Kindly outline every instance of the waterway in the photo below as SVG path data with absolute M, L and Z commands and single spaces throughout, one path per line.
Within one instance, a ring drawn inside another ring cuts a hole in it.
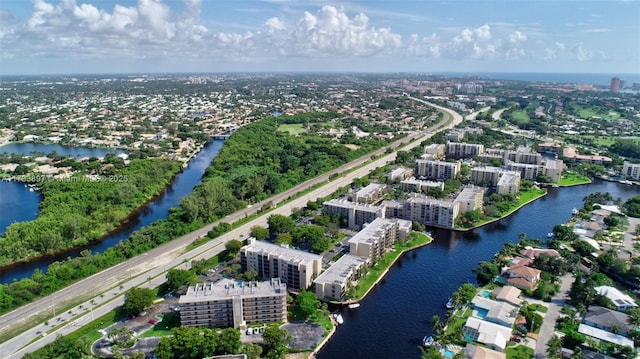
M 224 141 L 214 140 L 206 144 L 199 153 L 190 160 L 187 167 L 175 177 L 171 184 L 157 197 L 139 210 L 132 216 L 125 226 L 101 241 L 90 244 L 56 256 L 45 257 L 29 263 L 22 263 L 13 267 L 5 268 L 0 271 L 0 282 L 4 283 L 30 276 L 37 267 L 44 272 L 50 263 L 77 256 L 81 251 L 88 249 L 95 253 L 100 253 L 124 239 L 128 238 L 132 232 L 145 226 L 159 219 L 166 218 L 169 213 L 169 209 L 179 204 L 179 199 L 190 193 L 196 185 L 200 184 L 202 175 L 213 159 L 218 153 L 222 147 Z M 18 220 L 29 220 L 36 217 L 32 202 L 40 203 L 37 192 L 30 192 L 20 184 L 7 182 L 0 182 L 0 208 L 4 222 L 4 213 L 8 213 L 11 209 L 11 203 L 17 203 L 17 212 L 22 213 L 24 219 Z M 17 198 L 13 200 L 4 195 L 13 189 L 19 189 L 15 193 Z M 74 149 L 80 156 L 85 157 L 85 152 Z M 1 152 L 11 144 L 0 147 Z M 23 206 L 22 203 L 29 203 L 31 206 Z M 56 148 L 58 154 L 65 154 Z M 20 185 L 15 188 L 9 186 Z
M 609 192 L 616 198 L 627 199 L 640 194 L 640 187 L 597 180 L 592 184 L 566 188 L 550 188 L 547 196 L 521 209 L 508 218 L 470 232 L 454 232 L 446 230 L 433 230 L 434 242 L 428 246 L 420 248 L 406 254 L 392 267 L 387 275 L 380 283 L 362 302 L 358 310 L 343 309 L 344 324 L 338 328 L 334 336 L 318 355 L 318 359 L 420 358 L 419 346 L 424 335 L 433 335 L 430 322 L 433 315 L 439 315 L 443 318 L 446 313 L 444 305 L 451 294 L 464 282 L 475 283 L 475 276 L 471 271 L 480 261 L 491 260 L 506 242 L 517 242 L 520 233 L 525 233 L 528 238 L 546 239 L 546 233 L 551 232 L 554 225 L 564 223 L 570 218 L 572 208 L 581 208 L 583 197 L 595 192 Z
M 23 184 L 14 182 L 0 181 L 0 234 L 4 233 L 7 227 L 12 223 L 32 220 L 36 218 L 38 214 L 38 205 L 41 201 L 41 197 L 38 193 L 31 190 Z M 0 153 L 11 153 L 30 156 L 37 155 L 35 156 L 47 155 L 55 152 L 59 155 L 69 157 L 79 158 L 88 157 L 104 157 L 107 153 L 120 154 L 127 152 L 115 149 L 72 147 L 64 146 L 57 144 L 17 143 L 10 143 L 0 146 Z

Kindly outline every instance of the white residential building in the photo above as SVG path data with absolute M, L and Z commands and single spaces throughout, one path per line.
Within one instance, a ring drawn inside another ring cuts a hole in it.
M 361 271 L 364 266 L 368 265 L 369 261 L 367 258 L 345 254 L 334 263 L 314 280 L 315 286 L 316 297 L 321 300 L 330 299 L 340 300 L 344 299 L 346 291 L 350 282 L 355 281 L 360 277 Z

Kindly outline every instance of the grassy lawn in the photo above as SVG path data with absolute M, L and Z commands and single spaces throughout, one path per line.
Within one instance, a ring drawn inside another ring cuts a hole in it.
M 367 274 L 360 278 L 356 287 L 355 300 L 361 299 L 364 295 L 376 282 L 380 277 L 391 265 L 399 256 L 403 250 L 420 246 L 430 242 L 431 238 L 424 233 L 416 232 L 410 232 L 410 239 L 405 243 L 397 243 L 395 246 L 395 251 L 385 254 L 382 259 L 368 270 Z
M 283 124 L 278 127 L 278 131 L 287 132 L 292 135 L 298 135 L 307 132 L 307 130 L 305 129 L 303 124 Z
M 512 117 L 519 123 L 526 123 L 530 122 L 530 119 L 525 110 L 516 110 L 512 112 Z
M 530 308 L 535 310 L 536 311 L 543 313 L 547 313 L 548 309 L 546 306 L 539 304 L 533 304 L 529 305 Z
M 606 113 L 600 113 L 597 108 L 591 107 L 587 108 L 579 106 L 575 106 L 575 110 L 576 109 L 580 118 L 588 119 L 594 117 L 598 117 L 608 119 L 616 119 L 620 118 L 620 114 L 614 111 L 607 110 Z
M 455 229 L 460 230 L 470 230 L 481 226 L 494 221 L 498 219 L 506 217 L 527 203 L 535 199 L 537 199 L 545 195 L 546 191 L 542 189 L 529 189 L 527 190 L 521 190 L 519 194 L 518 201 L 510 205 L 507 211 L 503 213 L 501 217 L 497 218 L 489 217 L 474 223 L 472 227 L 466 227 L 456 226 Z
M 332 329 L 333 325 L 329 316 L 329 312 L 325 310 L 319 309 L 312 315 L 307 318 L 301 311 L 299 306 L 289 306 L 288 311 L 289 321 L 304 321 L 306 320 L 317 324 L 324 328 L 327 332 Z
M 523 345 L 518 345 L 517 347 L 507 348 L 505 352 L 507 359 L 526 359 L 533 358 L 534 354 L 534 350 L 533 349 Z
M 563 175 L 558 183 L 559 186 L 570 186 L 590 183 L 591 181 L 588 177 L 584 176 L 574 173 L 565 173 L 567 174 Z

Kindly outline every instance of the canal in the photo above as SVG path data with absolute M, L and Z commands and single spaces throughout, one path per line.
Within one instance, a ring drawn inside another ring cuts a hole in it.
M 5 283 L 31 276 L 36 267 L 45 272 L 49 264 L 71 257 L 78 256 L 80 252 L 86 249 L 90 250 L 94 253 L 102 252 L 120 241 L 129 237 L 131 233 L 159 219 L 166 218 L 169 213 L 169 209 L 179 204 L 179 199 L 190 193 L 197 184 L 201 183 L 201 178 L 205 171 L 222 147 L 224 141 L 214 140 L 206 144 L 199 153 L 190 160 L 187 167 L 175 177 L 171 184 L 155 199 L 140 209 L 132 216 L 127 224 L 101 241 L 86 245 L 58 255 L 44 257 L 35 261 L 5 268 L 0 271 L 0 282 Z M 37 192 L 31 192 L 20 183 L 0 181 L 0 209 L 2 220 L 1 234 L 7 225 L 15 221 L 33 220 L 37 215 L 37 204 L 41 201 Z M 49 153 L 54 150 L 61 155 L 77 157 L 95 156 L 100 157 L 109 152 L 121 153 L 120 152 L 101 149 L 72 148 L 56 145 L 15 144 L 11 144 L 0 147 L 0 152 L 13 152 L 27 155 L 34 151 Z M 20 147 L 15 145 L 29 145 Z M 4 193 L 10 194 L 5 197 Z
M 444 317 L 446 310 L 444 306 L 449 296 L 464 282 L 475 283 L 475 276 L 471 271 L 480 261 L 491 260 L 506 242 L 517 242 L 520 233 L 525 233 L 528 238 L 546 239 L 546 233 L 551 232 L 554 225 L 566 222 L 571 216 L 571 208 L 581 208 L 583 197 L 595 192 L 609 192 L 616 198 L 627 199 L 640 194 L 640 187 L 596 180 L 593 184 L 564 188 L 550 188 L 547 196 L 521 209 L 513 215 L 498 222 L 470 232 L 454 232 L 446 230 L 433 230 L 434 243 L 408 253 L 395 264 L 384 279 L 362 302 L 358 310 L 343 309 L 344 324 L 338 328 L 334 336 L 318 355 L 317 359 L 420 358 L 419 346 L 423 337 L 432 334 L 430 321 L 433 315 Z

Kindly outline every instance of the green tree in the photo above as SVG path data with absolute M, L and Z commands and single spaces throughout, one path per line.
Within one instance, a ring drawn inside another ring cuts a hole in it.
M 269 324 L 265 329 L 263 333 L 263 337 L 267 351 L 267 358 L 283 358 L 287 351 L 286 344 L 290 342 L 292 338 L 288 332 L 284 329 L 280 328 L 278 324 Z
M 276 237 L 282 233 L 291 233 L 296 226 L 295 221 L 289 217 L 281 215 L 276 214 L 269 216 L 267 220 L 269 232 L 272 237 Z
M 240 333 L 238 329 L 232 328 L 227 328 L 222 330 L 219 336 L 218 351 L 223 354 L 235 354 L 239 353 L 241 348 L 242 344 L 240 340 Z
M 186 284 L 192 284 L 195 278 L 194 274 L 191 271 L 172 268 L 168 270 L 166 275 L 167 283 L 166 281 L 167 288 L 171 291 L 175 290 Z
M 549 359 L 560 359 L 561 357 L 562 342 L 560 338 L 558 336 L 554 335 L 550 338 L 550 339 L 547 344 L 546 354 Z
M 225 249 L 226 249 L 228 253 L 230 258 L 234 258 L 240 251 L 240 250 L 243 246 L 243 242 L 239 240 L 235 239 L 232 239 L 225 243 Z
M 302 290 L 296 298 L 296 303 L 300 308 L 307 318 L 308 317 L 316 313 L 317 309 L 319 305 L 319 302 L 315 293 L 310 291 Z
M 269 236 L 269 230 L 266 228 L 259 226 L 253 226 L 250 231 L 250 235 L 258 240 L 264 240 L 268 238 Z
M 276 238 L 275 243 L 278 244 L 284 244 L 288 245 L 292 244 L 293 240 L 291 234 L 289 233 L 280 233 Z
M 259 359 L 263 351 L 262 347 L 258 345 L 250 343 L 249 343 L 245 345 L 245 349 L 244 352 L 247 356 L 248 359 Z
M 478 267 L 472 270 L 476 274 L 478 283 L 481 285 L 484 285 L 492 282 L 494 278 L 500 274 L 499 268 L 491 262 L 481 261 L 478 266 Z
M 132 288 L 125 292 L 125 298 L 123 306 L 123 311 L 128 315 L 137 315 L 141 313 L 144 309 L 151 306 L 153 302 L 155 295 L 155 291 L 151 289 L 145 288 Z

